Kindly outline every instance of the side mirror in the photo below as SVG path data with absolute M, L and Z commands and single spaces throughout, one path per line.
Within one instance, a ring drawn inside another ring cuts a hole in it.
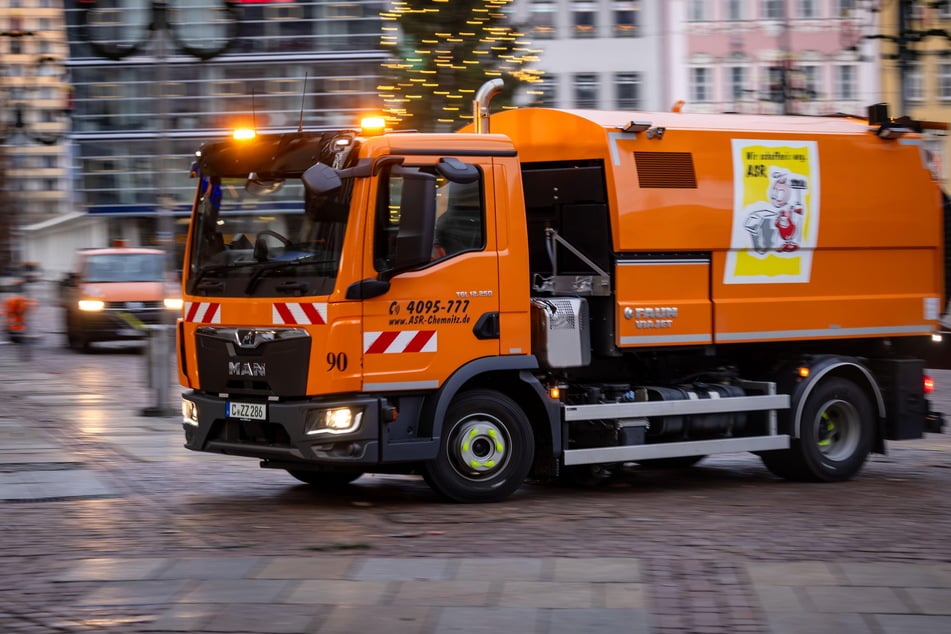
M 460 184 L 470 184 L 479 180 L 480 176 L 479 170 L 475 165 L 464 163 L 453 157 L 445 157 L 440 159 L 437 168 L 438 172 L 449 181 Z
M 342 186 L 342 182 L 336 170 L 325 164 L 321 163 L 317 163 L 309 168 L 303 173 L 302 178 L 305 187 L 309 192 L 319 194 L 329 192 Z
M 400 201 L 400 225 L 396 240 L 394 272 L 411 268 L 427 263 L 431 260 L 436 212 L 436 176 L 414 169 L 406 169 L 398 167 L 390 173 L 402 177 L 402 191 Z

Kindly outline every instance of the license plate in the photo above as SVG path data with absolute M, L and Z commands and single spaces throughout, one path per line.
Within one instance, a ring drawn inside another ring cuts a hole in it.
M 253 420 L 266 420 L 266 405 L 262 403 L 257 403 L 235 402 L 228 401 L 226 404 L 226 416 L 230 418 L 235 418 Z

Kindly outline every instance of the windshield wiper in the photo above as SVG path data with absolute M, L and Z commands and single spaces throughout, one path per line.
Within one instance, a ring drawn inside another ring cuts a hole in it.
M 200 282 L 209 274 L 217 274 L 224 271 L 255 266 L 260 263 L 255 262 L 242 262 L 244 263 L 226 264 L 202 267 L 188 280 L 192 288 L 197 288 Z
M 288 267 L 294 267 L 305 264 L 328 264 L 336 261 L 332 259 L 320 259 L 320 256 L 316 255 L 307 256 L 293 260 L 271 262 L 260 265 L 258 269 L 254 271 L 245 288 L 244 292 L 247 296 L 252 293 L 260 281 L 266 275 L 273 271 Z

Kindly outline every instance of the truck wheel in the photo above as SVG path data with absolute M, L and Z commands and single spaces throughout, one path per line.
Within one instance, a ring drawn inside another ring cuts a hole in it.
M 425 464 L 426 480 L 437 492 L 457 502 L 493 502 L 505 499 L 521 486 L 530 470 L 534 454 L 534 438 L 530 424 L 525 414 L 513 400 L 499 392 L 488 390 L 474 390 L 460 395 L 451 403 L 446 416 L 437 457 Z
M 766 467 L 775 474 L 788 479 L 827 482 L 848 480 L 857 474 L 864 464 L 871 449 L 874 430 L 874 414 L 871 402 L 865 392 L 850 380 L 834 377 L 820 383 L 808 397 L 801 418 L 799 439 L 793 439 L 789 450 L 763 453 L 761 457 Z
M 291 476 L 320 490 L 329 492 L 338 491 L 344 488 L 364 474 L 361 472 L 341 472 L 308 470 L 286 469 Z

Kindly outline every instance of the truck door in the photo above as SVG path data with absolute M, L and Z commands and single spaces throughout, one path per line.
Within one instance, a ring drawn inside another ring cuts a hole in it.
M 389 288 L 377 296 L 364 300 L 364 329 L 363 352 L 364 391 L 425 390 L 437 388 L 450 374 L 471 359 L 499 355 L 499 278 L 494 215 L 490 212 L 494 196 L 490 158 L 476 159 L 463 163 L 454 159 L 442 159 L 440 164 L 422 164 L 414 156 L 397 169 L 383 169 L 377 183 L 374 212 L 367 239 L 363 278 L 388 280 Z M 434 197 L 435 212 L 422 230 L 408 220 L 418 202 L 405 199 L 405 172 L 416 169 L 435 178 L 425 195 Z M 432 232 L 432 252 L 406 271 L 391 270 L 393 263 L 401 259 L 399 249 L 416 231 Z

